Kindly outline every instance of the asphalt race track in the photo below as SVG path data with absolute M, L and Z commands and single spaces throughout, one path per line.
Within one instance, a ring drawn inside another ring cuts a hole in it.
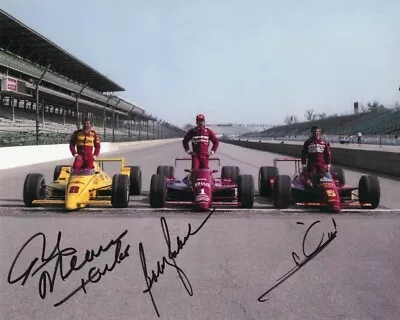
M 22 184 L 28 172 L 43 172 L 47 180 L 51 179 L 55 165 L 69 162 L 56 162 L 1 171 L 0 200 L 0 319 L 60 319 L 133 320 L 158 318 L 149 293 L 142 293 L 147 288 L 143 265 L 147 265 L 148 282 L 161 319 L 241 319 L 389 319 L 398 320 L 400 316 L 400 243 L 398 239 L 400 224 L 400 181 L 380 177 L 382 195 L 380 208 L 373 211 L 353 209 L 334 215 L 298 208 L 278 211 L 273 209 L 270 203 L 258 197 L 253 210 L 216 210 L 201 227 L 208 214 L 177 210 L 156 210 L 149 208 L 147 196 L 151 174 L 155 173 L 157 165 L 174 163 L 174 157 L 185 155 L 179 142 L 173 143 L 106 156 L 124 156 L 129 164 L 142 166 L 144 195 L 131 198 L 129 209 L 91 208 L 67 214 L 60 210 L 40 208 L 26 209 L 22 202 Z M 271 164 L 276 155 L 222 143 L 216 155 L 220 157 L 222 165 L 239 165 L 242 173 L 253 174 L 256 182 L 259 166 Z M 258 298 L 277 283 L 279 279 L 296 266 L 291 252 L 298 262 L 312 253 L 319 245 L 323 233 L 326 247 L 297 272 L 266 295 L 267 301 L 259 303 Z M 88 263 L 81 268 L 77 267 L 84 261 L 86 249 L 98 253 L 100 244 L 104 251 L 91 262 L 87 253 Z M 171 257 L 162 230 L 161 217 L 165 218 L 171 242 Z M 361 173 L 345 170 L 348 184 L 357 184 Z M 46 236 L 46 244 L 39 235 L 27 245 L 13 265 L 19 251 L 28 239 L 40 231 Z M 88 279 L 92 280 L 81 290 L 58 307 L 53 306 L 68 296 Z M 286 164 L 280 166 L 282 173 L 292 174 L 293 166 Z M 185 165 L 181 164 L 176 171 L 178 176 L 183 176 Z M 309 226 L 318 221 L 307 234 L 303 252 L 303 239 Z M 109 166 L 108 173 L 114 174 L 117 166 Z M 39 287 L 46 295 L 43 300 L 39 294 Z M 60 230 L 61 238 L 57 247 L 57 235 Z M 188 237 L 188 223 L 193 234 Z M 107 265 L 112 271 L 103 272 Z M 49 262 L 38 270 L 42 262 Z M 172 256 L 174 251 L 178 252 L 174 260 Z

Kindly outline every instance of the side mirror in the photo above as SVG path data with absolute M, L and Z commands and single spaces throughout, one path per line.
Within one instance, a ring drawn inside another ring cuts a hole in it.
M 100 172 L 99 171 L 95 171 L 94 174 L 99 174 Z
M 185 169 L 184 172 L 186 172 L 190 173 L 192 171 L 189 169 Z
M 216 173 L 220 170 L 215 169 L 211 171 L 213 172 L 211 173 Z

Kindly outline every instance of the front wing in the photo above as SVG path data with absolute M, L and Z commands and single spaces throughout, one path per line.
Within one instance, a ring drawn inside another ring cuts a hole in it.
M 64 206 L 65 204 L 65 200 L 63 199 L 41 199 L 39 200 L 34 200 L 32 203 L 36 205 L 43 206 Z M 98 200 L 94 199 L 92 200 L 87 201 L 84 203 L 78 203 L 79 206 L 84 206 L 88 205 L 93 206 L 111 206 L 111 200 Z
M 324 207 L 328 204 L 321 200 L 318 194 L 313 189 L 308 190 L 299 188 L 292 187 L 292 199 L 295 204 L 299 206 L 310 207 Z M 348 208 L 352 208 L 356 207 L 361 208 L 365 208 L 372 207 L 372 203 L 362 203 L 358 200 L 358 196 L 352 192 L 358 188 L 347 188 L 343 189 L 339 189 L 340 196 L 341 202 L 341 206 L 343 209 Z
M 92 197 L 87 201 L 81 202 L 77 201 L 78 207 L 93 206 L 111 206 L 111 196 L 110 194 L 111 186 L 106 185 L 101 187 L 97 189 L 91 189 L 89 192 L 97 191 L 97 195 Z M 57 195 L 58 196 L 51 196 L 44 199 L 34 200 L 31 203 L 37 206 L 61 207 L 65 206 L 66 201 L 65 200 L 65 195 L 61 196 Z M 49 189 L 51 189 L 60 190 L 51 186 L 45 186 Z
M 185 206 L 193 206 L 197 203 L 194 200 L 194 191 L 191 187 L 186 184 L 180 183 L 172 184 L 167 187 L 167 194 L 166 205 L 170 205 L 174 206 L 178 205 Z M 213 186 L 212 191 L 212 205 L 215 206 L 222 207 L 233 206 L 237 207 L 241 205 L 241 204 L 238 200 L 237 192 L 235 190 L 237 186 L 235 185 L 224 185 L 223 187 L 219 186 Z

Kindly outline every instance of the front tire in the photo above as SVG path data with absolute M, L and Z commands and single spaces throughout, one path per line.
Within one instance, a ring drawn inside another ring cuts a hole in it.
M 167 179 L 165 175 L 159 174 L 153 174 L 151 178 L 149 199 L 151 207 L 156 208 L 161 208 L 165 206 L 167 189 L 166 191 L 166 183 Z
M 131 166 L 130 169 L 130 195 L 139 195 L 141 194 L 142 186 L 142 174 L 141 170 L 139 166 Z
M 288 175 L 279 175 L 276 179 L 274 186 L 273 203 L 275 208 L 280 209 L 288 209 L 291 203 L 291 177 Z
M 259 192 L 260 196 L 267 197 L 271 197 L 273 193 L 273 187 L 271 184 L 271 179 L 277 180 L 276 179 L 278 175 L 279 177 L 279 171 L 277 167 L 269 166 L 263 166 L 259 169 L 258 184 Z
M 128 207 L 129 202 L 130 198 L 130 180 L 128 176 L 124 174 L 115 174 L 113 177 L 112 182 L 111 199 L 111 203 L 114 208 L 124 208 Z
M 252 175 L 240 175 L 238 180 L 238 196 L 241 208 L 252 208 L 254 203 L 254 179 Z
M 378 178 L 375 176 L 363 175 L 359 181 L 359 200 L 363 208 L 370 209 L 375 209 L 379 206 L 380 200 L 380 184 Z M 373 206 L 363 206 L 367 203 L 369 203 Z
M 45 180 L 43 174 L 37 173 L 31 173 L 26 176 L 24 183 L 23 190 L 23 200 L 24 204 L 28 207 L 32 207 L 37 206 L 32 203 L 34 200 L 38 200 L 45 199 L 46 195 L 46 191 Z

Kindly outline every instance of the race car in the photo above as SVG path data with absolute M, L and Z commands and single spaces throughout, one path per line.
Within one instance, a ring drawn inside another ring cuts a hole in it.
M 351 135 L 347 136 L 340 136 L 339 138 L 339 142 L 342 144 L 346 144 L 353 143 L 354 141 L 354 137 Z
M 212 175 L 220 170 L 204 169 L 199 169 L 195 170 L 185 169 L 188 174 L 181 181 L 175 177 L 175 170 L 178 161 L 192 161 L 192 158 L 175 158 L 175 166 L 158 166 L 156 173 L 151 178 L 149 200 L 152 208 L 161 208 L 167 206 L 188 206 L 198 211 L 209 210 L 213 207 L 224 206 L 231 206 L 243 208 L 252 208 L 254 201 L 254 179 L 252 175 L 244 174 L 240 174 L 240 167 L 222 166 L 221 177 L 216 178 Z M 209 158 L 209 162 L 216 161 L 220 167 L 220 158 Z
M 368 209 L 374 209 L 378 207 L 380 200 L 380 184 L 377 176 L 365 175 L 361 176 L 358 187 L 354 187 L 346 184 L 344 172 L 342 168 L 331 166 L 331 173 L 332 179 L 322 175 L 317 175 L 314 177 L 308 177 L 307 172 L 301 169 L 301 158 L 274 158 L 274 166 L 264 166 L 259 169 L 258 184 L 260 195 L 271 199 L 275 208 L 284 209 L 288 208 L 292 204 L 308 207 L 318 207 L 325 210 L 338 213 L 343 208 L 357 207 Z M 295 166 L 295 174 L 291 177 L 288 175 L 280 175 L 277 166 L 278 162 L 294 162 Z
M 43 174 L 39 173 L 30 173 L 26 176 L 23 187 L 23 202 L 27 207 L 48 206 L 63 206 L 68 211 L 84 208 L 90 205 L 111 206 L 115 208 L 125 208 L 129 205 L 130 195 L 140 195 L 142 186 L 142 174 L 139 166 L 126 166 L 124 158 L 105 158 L 94 161 L 94 169 L 87 169 L 73 170 L 70 165 L 57 165 L 54 170 L 53 177 L 53 182 L 47 185 Z M 103 171 L 105 162 L 121 162 L 120 174 L 115 174 L 112 178 Z

